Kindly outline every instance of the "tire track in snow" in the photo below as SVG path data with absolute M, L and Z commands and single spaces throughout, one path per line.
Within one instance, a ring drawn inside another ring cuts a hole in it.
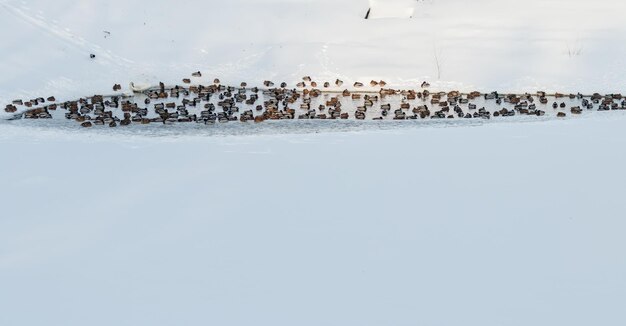
M 92 53 L 97 55 L 100 59 L 111 65 L 116 65 L 125 68 L 131 68 L 135 63 L 131 60 L 114 54 L 109 50 L 103 50 L 101 46 L 89 42 L 83 38 L 74 34 L 67 28 L 63 28 L 54 23 L 49 23 L 40 12 L 35 15 L 29 14 L 30 8 L 23 6 L 20 8 L 10 4 L 5 0 L 0 0 L 0 5 L 12 15 L 34 26 L 61 40 L 65 43 L 82 52 L 88 55 Z

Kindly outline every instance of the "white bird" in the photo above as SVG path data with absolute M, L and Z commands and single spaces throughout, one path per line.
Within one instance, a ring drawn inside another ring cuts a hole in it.
M 138 83 L 130 82 L 129 87 L 133 92 L 137 93 L 141 93 L 147 90 L 151 87 L 149 84 L 145 83 Z

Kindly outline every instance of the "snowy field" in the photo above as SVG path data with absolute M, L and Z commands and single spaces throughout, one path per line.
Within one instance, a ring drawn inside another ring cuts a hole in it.
M 267 122 L 246 128 L 239 124 L 179 128 L 175 126 L 85 129 L 66 121 L 0 121 L 0 325 L 108 326 L 113 325 L 386 325 L 577 326 L 626 324 L 625 202 L 622 198 L 626 180 L 626 111 L 586 112 L 579 117 L 425 122 Z M 438 90 L 521 92 L 625 93 L 626 3 L 605 0 L 595 1 L 429 0 L 412 3 L 400 0 L 387 7 L 382 0 L 308 0 L 150 1 L 0 0 L 0 107 L 16 99 L 55 96 L 60 102 L 94 94 L 110 94 L 113 83 L 121 83 L 126 94 L 129 82 L 174 84 L 200 69 L 208 84 L 217 76 L 226 84 L 260 84 L 267 79 L 294 84 L 307 74 L 320 82 L 342 78 L 347 83 L 385 79 L 391 87 L 416 87 L 426 79 Z M 362 19 L 371 5 L 372 19 Z
M 587 1 L 545 0 L 428 0 L 415 3 L 414 19 L 363 19 L 370 4 L 368 0 L 196 0 L 177 3 L 161 0 L 151 2 L 114 0 L 105 1 L 35 0 L 0 0 L 0 20 L 6 28 L 0 29 L 4 50 L 0 55 L 0 102 L 5 103 L 15 98 L 53 95 L 62 101 L 109 91 L 115 82 L 126 86 L 131 82 L 175 84 L 193 71 L 201 70 L 210 82 L 217 76 L 226 84 L 236 85 L 243 80 L 256 85 L 267 79 L 294 84 L 306 74 L 320 81 L 342 78 L 348 83 L 384 79 L 393 87 L 412 87 L 428 79 L 434 88 L 467 91 L 533 92 L 538 90 L 583 93 L 601 92 L 612 93 L 622 92 L 626 77 L 622 72 L 626 64 L 626 25 L 623 21 L 626 2 L 609 0 Z M 382 0 L 372 3 L 380 9 Z M 96 54 L 96 60 L 88 59 L 91 53 Z

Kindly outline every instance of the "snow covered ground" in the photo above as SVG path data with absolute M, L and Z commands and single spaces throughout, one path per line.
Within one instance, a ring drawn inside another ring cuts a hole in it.
M 626 315 L 625 201 L 621 199 L 626 180 L 624 142 L 625 112 L 610 110 L 560 120 L 418 123 L 360 124 L 307 124 L 302 130 L 290 122 L 261 124 L 255 132 L 241 132 L 239 125 L 198 130 L 162 129 L 83 129 L 34 121 L 0 121 L 0 325 L 582 325 L 625 325 Z M 596 1 L 428 0 L 416 3 L 413 19 L 387 18 L 364 20 L 370 1 L 299 0 L 141 1 L 0 0 L 0 104 L 16 99 L 54 95 L 61 101 L 98 93 L 108 93 L 114 83 L 143 82 L 172 84 L 200 69 L 207 82 L 218 76 L 223 82 L 260 84 L 265 78 L 294 84 L 305 74 L 319 81 L 384 79 L 394 87 L 416 87 L 425 79 L 438 89 L 623 93 L 626 31 L 623 15 L 626 3 L 604 0 Z
M 0 29 L 4 50 L 0 54 L 0 102 L 4 103 L 18 97 L 55 95 L 61 100 L 109 91 L 115 82 L 127 86 L 130 81 L 175 84 L 195 70 L 204 71 L 207 82 L 218 76 L 226 85 L 245 81 L 257 85 L 266 79 L 288 82 L 293 85 L 304 75 L 310 75 L 319 81 L 341 78 L 349 82 L 385 79 L 392 86 L 415 86 L 427 79 L 437 88 L 456 88 L 460 90 L 501 91 L 621 92 L 626 80 L 622 72 L 625 66 L 626 27 L 622 20 L 626 2 L 607 0 L 590 1 L 540 0 L 428 0 L 416 3 L 414 19 L 363 19 L 370 4 L 369 0 L 240 0 L 218 1 L 196 0 L 174 3 L 165 0 L 145 1 L 96 1 L 0 0 L 0 20 L 6 28 Z M 91 52 L 97 55 L 95 60 L 88 59 Z

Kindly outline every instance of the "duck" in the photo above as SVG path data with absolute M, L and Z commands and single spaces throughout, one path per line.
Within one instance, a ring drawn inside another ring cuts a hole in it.
M 98 125 L 109 125 L 113 123 L 117 126 L 145 121 L 149 123 L 154 119 L 147 119 L 148 110 L 141 107 L 153 105 L 160 122 L 206 122 L 210 115 L 217 119 L 216 104 L 224 111 L 219 118 L 223 121 L 250 121 L 255 119 L 249 112 L 257 111 L 264 119 L 293 119 L 297 117 L 303 119 L 344 119 L 351 115 L 341 111 L 342 102 L 339 96 L 362 102 L 350 104 L 358 107 L 355 114 L 356 119 L 366 119 L 366 110 L 372 110 L 375 103 L 381 107 L 371 119 L 379 121 L 392 113 L 390 102 L 397 108 L 411 110 L 411 101 L 419 99 L 425 103 L 430 102 L 440 111 L 436 111 L 435 118 L 472 118 L 507 117 L 515 115 L 542 116 L 546 112 L 538 109 L 543 105 L 549 106 L 546 92 L 528 93 L 517 95 L 500 95 L 496 92 L 488 93 L 475 92 L 463 94 L 457 91 L 430 93 L 426 88 L 420 91 L 383 89 L 387 82 L 371 80 L 368 86 L 382 88 L 374 96 L 355 90 L 354 94 L 347 89 L 333 97 L 317 88 L 318 84 L 326 88 L 331 87 L 331 82 L 316 82 L 306 76 L 295 88 L 289 89 L 284 81 L 279 88 L 262 89 L 263 97 L 259 96 L 257 87 L 249 89 L 247 82 L 241 82 L 238 87 L 217 84 L 209 86 L 197 85 L 166 87 L 163 83 L 159 83 L 159 89 L 147 89 L 134 101 L 123 98 L 119 95 L 107 96 L 97 95 L 57 104 L 54 97 L 39 97 L 28 100 L 15 100 L 4 108 L 5 112 L 12 113 L 19 111 L 19 104 L 30 108 L 18 118 L 37 119 L 52 118 L 48 110 L 64 109 L 66 118 Z M 583 97 L 578 93 L 562 94 L 557 92 L 556 96 L 579 102 L 580 106 L 571 106 L 567 113 L 566 102 L 556 101 L 551 104 L 560 118 L 565 114 L 581 114 L 583 109 L 592 109 L 595 103 L 602 110 L 626 109 L 626 101 L 621 94 L 600 95 L 596 93 L 590 97 Z M 488 112 L 482 108 L 477 112 L 472 112 L 478 108 L 473 99 L 484 96 L 486 100 L 494 99 L 499 104 L 513 105 L 512 109 L 505 109 L 500 105 L 497 111 Z M 427 108 L 413 107 L 411 117 L 404 112 L 395 112 L 396 118 L 411 119 L 419 117 L 424 118 L 431 116 Z M 201 106 L 207 109 L 199 114 L 200 119 L 195 118 L 192 109 Z M 116 118 L 110 111 L 126 113 L 123 120 Z M 308 111 L 315 111 L 300 115 L 288 106 Z M 121 90 L 121 84 L 113 84 L 113 91 Z M 363 83 L 355 82 L 354 87 L 364 87 Z M 336 79 L 335 85 L 342 85 L 343 81 Z M 270 81 L 265 81 L 265 86 L 274 86 Z M 210 103 L 218 96 L 219 103 Z M 265 103 L 257 104 L 262 98 Z M 424 81 L 423 87 L 430 86 Z M 380 97 L 384 104 L 378 103 Z M 238 115 L 239 110 L 245 111 Z

